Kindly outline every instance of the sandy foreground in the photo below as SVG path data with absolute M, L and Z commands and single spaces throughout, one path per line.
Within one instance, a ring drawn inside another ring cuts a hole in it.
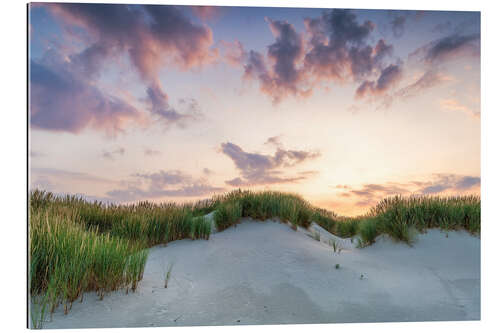
M 61 307 L 55 312 L 51 321 L 44 324 L 44 328 L 81 328 L 215 325 L 329 323 L 407 321 L 458 320 L 480 320 L 480 239 L 465 232 L 442 232 L 434 229 L 419 235 L 413 248 L 381 236 L 374 245 L 361 249 L 356 248 L 350 239 L 342 240 L 332 235 L 314 223 L 309 230 L 292 230 L 288 225 L 274 221 L 256 222 L 245 218 L 241 223 L 222 232 L 212 234 L 209 240 L 182 240 L 151 248 L 143 279 L 136 292 L 125 295 L 125 290 L 107 294 L 101 302 L 94 293 L 86 293 L 83 303 L 76 301 L 68 315 L 64 315 Z M 173 266 L 167 290 L 164 287 L 164 278 L 168 267 L 172 262 Z M 328 244 L 334 238 L 342 249 L 340 253 L 334 253 L 332 246 Z M 317 241 L 310 235 L 320 233 L 321 240 Z

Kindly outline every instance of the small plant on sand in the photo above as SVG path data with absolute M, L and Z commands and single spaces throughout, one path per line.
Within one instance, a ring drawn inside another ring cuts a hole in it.
M 363 242 L 358 236 L 356 239 L 356 248 L 362 248 L 366 246 Z
M 337 263 L 335 266 L 335 269 L 339 269 L 340 267 L 339 263 L 338 265 Z
M 332 239 L 328 241 L 330 242 L 329 243 L 332 247 L 334 251 L 334 253 L 338 253 L 340 254 L 342 249 L 340 245 L 336 240 Z
M 316 241 L 320 241 L 320 233 L 318 231 L 314 231 L 312 234 L 312 238 L 316 240 Z
M 168 287 L 168 283 L 170 279 L 173 266 L 173 263 L 170 263 L 168 267 L 165 275 L 164 286 L 164 288 L 166 288 Z

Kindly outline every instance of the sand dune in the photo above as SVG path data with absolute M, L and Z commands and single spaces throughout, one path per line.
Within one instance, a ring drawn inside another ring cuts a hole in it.
M 306 230 L 293 231 L 288 225 L 274 221 L 256 222 L 245 218 L 241 223 L 222 232 L 212 234 L 209 240 L 181 240 L 151 249 L 144 276 L 136 293 L 115 292 L 108 295 L 100 302 L 94 293 L 86 293 L 83 303 L 75 302 L 71 311 L 65 316 L 61 308 L 54 313 L 52 321 L 44 324 L 44 328 L 137 327 L 146 326 L 272 324 L 403 321 L 458 320 L 480 320 L 480 239 L 465 232 L 443 232 L 433 229 L 419 236 L 413 248 L 381 236 L 374 245 L 361 249 L 356 248 L 351 240 L 337 238 L 315 224 Z M 163 287 L 165 274 L 169 263 L 173 263 L 172 275 L 167 289 Z M 335 240 L 342 248 L 340 254 L 334 252 L 329 240 Z M 320 234 L 320 242 L 311 236 Z

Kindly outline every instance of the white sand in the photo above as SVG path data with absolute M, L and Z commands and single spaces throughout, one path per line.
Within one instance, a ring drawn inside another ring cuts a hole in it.
M 447 238 L 444 232 L 433 230 L 418 236 L 418 241 L 413 247 L 381 237 L 370 247 L 357 250 L 349 240 L 338 239 L 343 249 L 340 254 L 334 254 L 327 240 L 336 237 L 314 224 L 310 229 L 321 233 L 320 243 L 307 235 L 308 231 L 301 229 L 297 232 L 285 224 L 274 222 L 254 222 L 246 219 L 236 227 L 211 235 L 210 240 L 181 240 L 151 249 L 144 276 L 136 293 L 115 292 L 107 295 L 100 302 L 94 292 L 86 294 L 83 303 L 76 302 L 67 316 L 58 308 L 51 322 L 45 323 L 44 328 L 138 327 L 149 326 L 265 324 L 453 320 L 480 320 L 480 239 L 463 232 L 449 232 Z M 174 265 L 168 288 L 163 287 L 166 268 L 172 261 Z

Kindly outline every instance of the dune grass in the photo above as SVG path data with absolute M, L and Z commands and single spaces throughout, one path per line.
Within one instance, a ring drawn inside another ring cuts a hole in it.
M 71 309 L 72 303 L 86 291 L 94 289 L 102 299 L 104 293 L 125 287 L 134 289 L 141 278 L 148 250 L 141 250 L 139 246 L 127 240 L 115 237 L 108 234 L 101 234 L 95 229 L 85 229 L 79 224 L 74 222 L 77 217 L 70 217 L 47 210 L 39 212 L 31 212 L 29 233 L 30 241 L 30 285 L 31 293 L 35 295 L 45 295 L 51 313 L 58 305 L 63 304 L 65 313 Z
M 473 234 L 480 234 L 480 196 L 439 197 L 435 196 L 402 197 L 396 196 L 382 200 L 365 215 L 357 217 L 341 217 L 330 211 L 312 206 L 299 195 L 272 191 L 254 192 L 237 190 L 191 204 L 185 204 L 140 202 L 132 205 L 117 205 L 88 202 L 77 196 L 55 196 L 49 192 L 35 190 L 30 193 L 29 246 L 29 279 L 30 293 L 35 301 L 32 316 L 37 318 L 63 304 L 65 312 L 69 311 L 73 302 L 82 297 L 85 291 L 95 291 L 100 299 L 108 292 L 120 289 L 135 291 L 143 274 L 149 247 L 180 239 L 209 239 L 211 230 L 211 222 L 202 216 L 214 211 L 214 221 L 218 230 L 223 230 L 238 223 L 244 216 L 259 220 L 278 218 L 283 222 L 289 222 L 296 230 L 299 226 L 307 229 L 313 221 L 331 233 L 344 238 L 358 235 L 362 246 L 371 245 L 379 234 L 387 234 L 397 240 L 411 243 L 416 230 L 423 232 L 429 228 L 440 228 L 444 230 L 466 230 Z
M 370 216 L 374 219 L 377 226 L 378 233 L 386 233 L 395 239 L 410 243 L 416 230 L 422 232 L 430 228 L 439 228 L 443 230 L 466 230 L 472 234 L 479 235 L 481 227 L 481 203 L 480 196 L 452 196 L 448 197 L 430 196 L 419 196 L 405 197 L 397 196 L 384 199 L 371 209 Z
M 481 201 L 480 196 L 468 195 L 466 196 L 451 196 L 447 197 L 437 196 L 396 196 L 383 199 L 375 206 L 371 208 L 368 214 L 356 217 L 346 218 L 343 225 L 337 224 L 337 231 L 344 229 L 350 229 L 347 233 L 358 235 L 361 247 L 373 244 L 377 235 L 386 234 L 396 241 L 401 241 L 411 245 L 415 240 L 417 233 L 432 228 L 438 228 L 445 231 L 454 230 L 464 230 L 474 235 L 479 235 L 481 227 Z
M 377 229 L 378 229 L 377 222 L 376 224 L 376 219 L 370 218 L 364 218 L 366 219 L 361 220 L 358 225 L 358 233 L 360 237 L 360 244 L 362 247 L 370 245 L 374 243 L 376 238 L 379 233 Z
M 88 202 L 77 196 L 58 197 L 49 192 L 35 190 L 30 193 L 29 244 L 29 284 L 32 297 L 32 327 L 36 328 L 44 322 L 44 312 L 52 313 L 62 303 L 65 314 L 70 310 L 74 301 L 83 296 L 85 291 L 95 291 L 101 300 L 107 292 L 122 289 L 135 291 L 143 274 L 149 247 L 178 239 L 188 238 L 195 239 L 208 239 L 211 231 L 211 222 L 199 215 L 214 202 L 209 202 L 187 205 L 140 203 L 133 205 L 107 205 L 97 202 Z
M 270 191 L 256 192 L 236 190 L 216 198 L 218 204 L 216 205 L 215 222 L 219 231 L 237 223 L 243 217 L 249 217 L 254 219 L 263 221 L 272 218 L 278 218 L 284 222 L 289 222 L 293 225 L 308 228 L 314 217 L 321 216 L 321 221 L 325 223 L 335 224 L 332 218 L 333 213 L 327 214 L 322 214 L 322 210 L 313 207 L 299 195 L 287 193 Z

